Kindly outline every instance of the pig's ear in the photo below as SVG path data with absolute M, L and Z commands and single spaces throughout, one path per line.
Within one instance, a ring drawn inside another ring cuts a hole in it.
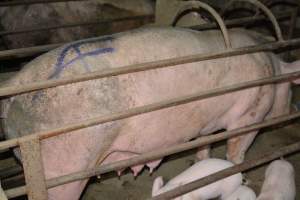
M 164 183 L 163 184 L 163 179 L 160 175 L 159 177 L 157 177 L 154 181 L 152 189 L 152 197 L 157 195 L 159 190 L 162 188 Z

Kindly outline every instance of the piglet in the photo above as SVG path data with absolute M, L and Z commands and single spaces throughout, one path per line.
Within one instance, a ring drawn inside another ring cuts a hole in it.
M 257 199 L 258 200 L 295 200 L 296 192 L 295 180 L 294 175 L 294 169 L 292 165 L 288 162 L 284 160 L 276 160 L 271 163 L 266 170 L 265 175 L 265 179 L 262 187 L 261 192 Z
M 241 185 L 238 189 L 234 191 L 231 195 L 224 199 L 227 200 L 256 200 L 256 195 L 252 189 L 244 185 Z
M 205 159 L 195 164 L 174 178 L 164 185 L 162 177 L 157 177 L 153 184 L 152 192 L 152 196 L 156 196 L 160 194 L 173 189 L 181 185 L 183 185 L 204 177 L 222 170 L 234 165 L 229 161 L 218 159 Z M 214 198 L 221 197 L 221 199 L 225 199 L 242 185 L 242 173 L 237 174 L 233 175 L 211 184 L 193 191 L 182 196 L 175 198 L 175 200 L 194 200 L 198 199 L 205 200 Z

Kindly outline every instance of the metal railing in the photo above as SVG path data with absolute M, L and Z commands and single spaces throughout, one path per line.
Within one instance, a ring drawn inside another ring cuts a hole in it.
M 47 131 L 40 132 L 6 141 L 0 143 L 0 150 L 18 146 L 20 146 L 26 182 L 26 186 L 19 187 L 5 191 L 9 198 L 16 197 L 21 195 L 28 194 L 29 199 L 47 199 L 47 188 L 51 188 L 60 185 L 79 180 L 85 179 L 89 177 L 135 165 L 160 158 L 164 156 L 176 153 L 233 137 L 266 127 L 295 119 L 300 117 L 300 112 L 285 116 L 269 120 L 249 126 L 208 136 L 189 142 L 172 147 L 151 152 L 126 160 L 99 166 L 93 168 L 47 180 L 44 179 L 44 174 L 42 168 L 40 150 L 40 140 L 59 135 L 65 133 L 112 121 L 123 119 L 137 115 L 179 105 L 202 99 L 227 93 L 247 88 L 293 80 L 300 77 L 300 72 L 290 73 L 232 85 L 203 92 L 201 91 L 190 95 L 178 97 L 155 103 L 85 120 L 81 122 L 68 125 Z M 5 87 L 0 89 L 0 97 L 4 97 L 47 88 L 73 83 L 123 74 L 168 67 L 180 64 L 188 63 L 239 55 L 271 50 L 288 47 L 300 44 L 300 39 L 296 39 L 287 41 L 283 41 L 278 24 L 273 20 L 277 35 L 280 41 L 256 46 L 233 49 L 228 45 L 229 48 L 222 52 L 193 55 L 147 63 L 133 65 L 89 73 L 74 77 L 70 79 L 51 80 L 20 86 L 15 86 Z M 292 152 L 300 151 L 300 142 L 299 142 L 254 160 L 246 161 L 241 164 L 217 173 L 163 194 L 151 199 L 169 199 L 180 195 L 235 173 L 246 170 Z M 251 0 L 252 3 L 257 1 Z

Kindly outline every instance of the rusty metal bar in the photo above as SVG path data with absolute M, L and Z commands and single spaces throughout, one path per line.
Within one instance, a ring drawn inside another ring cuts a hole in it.
M 183 6 L 178 12 L 178 13 L 173 21 L 172 25 L 175 26 L 176 26 L 176 22 L 177 22 L 179 17 L 182 17 L 181 14 L 187 10 L 197 8 L 197 9 L 201 8 L 205 10 L 211 14 L 217 22 L 220 28 L 223 35 L 224 41 L 225 41 L 225 45 L 227 48 L 231 48 L 231 43 L 229 37 L 228 31 L 223 20 L 217 12 L 212 7 L 205 3 L 198 1 L 186 1 L 188 2 L 184 2 Z
M 257 130 L 274 125 L 296 119 L 300 117 L 300 112 L 292 114 L 264 121 L 264 122 L 255 124 L 241 128 L 229 131 L 227 131 L 214 135 L 204 136 L 200 138 L 190 142 L 185 143 L 171 147 L 150 152 L 127 160 L 119 161 L 114 163 L 98 166 L 94 168 L 88 169 L 78 172 L 55 178 L 50 179 L 46 181 L 47 188 L 51 188 L 60 185 L 84 179 L 101 174 L 113 171 L 122 169 L 142 163 L 146 163 L 146 162 L 159 159 L 159 158 L 195 148 L 224 140 L 230 138 L 238 136 L 249 132 Z M 10 199 L 11 198 L 19 196 L 26 194 L 25 186 L 4 191 Z
M 49 88 L 74 83 L 96 79 L 102 78 L 143 71 L 173 66 L 181 64 L 196 62 L 207 60 L 227 57 L 240 55 L 258 52 L 276 50 L 280 48 L 290 47 L 300 45 L 300 39 L 294 39 L 288 41 L 274 42 L 266 44 L 254 46 L 231 49 L 221 52 L 216 53 L 198 54 L 156 61 L 145 63 L 138 64 L 115 68 L 111 68 L 95 72 L 87 73 L 69 78 L 50 80 L 42 81 L 19 86 L 12 86 L 4 87 L 0 88 L 0 97 L 13 95 Z
M 254 5 L 260 9 L 265 13 L 272 23 L 274 27 L 277 38 L 279 41 L 283 41 L 283 38 L 281 30 L 277 21 L 275 17 L 271 11 L 263 4 L 260 1 L 256 0 L 231 0 L 225 7 L 225 9 L 221 12 L 224 13 L 227 8 L 234 3 L 239 1 L 244 2 L 250 3 Z
M 232 167 L 225 169 L 213 174 L 205 177 L 184 185 L 182 186 L 176 187 L 176 188 L 169 191 L 148 199 L 149 200 L 166 200 L 174 198 L 182 195 L 207 185 L 215 182 L 224 178 L 235 174 L 241 172 L 248 170 L 255 167 L 259 166 L 276 159 L 288 154 L 290 154 L 296 152 L 300 150 L 300 142 L 299 142 L 283 147 L 278 150 L 267 153 L 254 159 L 248 160 L 244 162 L 241 164 L 235 165 Z
M 0 36 L 12 35 L 17 34 L 21 34 L 33 32 L 43 31 L 57 29 L 66 28 L 70 28 L 80 26 L 89 26 L 93 25 L 102 24 L 112 23 L 126 21 L 137 20 L 141 20 L 139 21 L 146 20 L 151 21 L 155 18 L 154 17 L 153 15 L 140 15 L 142 16 L 137 16 L 127 17 L 115 19 L 108 19 L 91 22 L 68 23 L 64 24 L 51 26 L 34 28 L 28 28 L 16 30 L 8 31 L 0 31 Z
M 300 71 L 261 79 L 236 84 L 220 88 L 216 88 L 212 90 L 208 91 L 204 91 L 197 92 L 193 94 L 175 98 L 169 99 L 155 103 L 126 110 L 97 117 L 85 120 L 78 123 L 71 124 L 61 127 L 47 131 L 35 133 L 40 139 L 44 139 L 60 135 L 69 132 L 93 126 L 105 123 L 107 122 L 119 120 L 131 117 L 145 113 L 151 112 L 162 109 L 184 104 L 194 101 L 215 96 L 248 88 L 267 84 L 271 84 L 277 82 L 289 81 L 300 77 Z M 18 145 L 20 140 L 32 136 L 28 135 L 22 137 L 9 140 L 0 143 L 0 150 L 9 148 L 14 147 Z
M 31 137 L 24 139 L 20 142 L 20 147 L 22 158 L 22 162 L 24 170 L 25 177 L 26 183 L 26 192 L 28 196 L 29 200 L 46 200 L 49 198 L 48 197 L 45 180 L 44 170 L 42 162 L 40 142 L 39 137 L 36 135 L 32 135 Z
M 9 7 L 13 6 L 28 5 L 37 4 L 52 3 L 69 2 L 84 1 L 88 1 L 86 0 L 27 0 L 25 1 L 16 0 L 12 1 L 0 2 L 0 7 Z

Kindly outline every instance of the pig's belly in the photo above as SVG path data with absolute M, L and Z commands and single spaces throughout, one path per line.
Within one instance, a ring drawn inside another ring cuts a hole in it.
M 172 145 L 188 141 L 202 134 L 201 130 L 205 129 L 209 132 L 223 128 L 224 124 L 214 121 L 222 118 L 221 115 L 226 113 L 227 107 L 219 107 L 216 109 L 208 109 L 211 105 L 215 104 L 215 101 L 203 103 L 199 102 L 196 102 L 152 112 L 133 117 L 127 120 L 125 124 L 121 129 L 119 134 L 113 143 L 109 151 L 112 152 L 123 151 L 134 152 L 138 154 L 154 150 L 160 148 L 168 147 Z M 108 160 L 120 160 L 121 158 L 113 156 Z M 213 120 L 214 124 L 209 131 L 207 128 Z M 228 103 L 229 108 L 233 103 Z

